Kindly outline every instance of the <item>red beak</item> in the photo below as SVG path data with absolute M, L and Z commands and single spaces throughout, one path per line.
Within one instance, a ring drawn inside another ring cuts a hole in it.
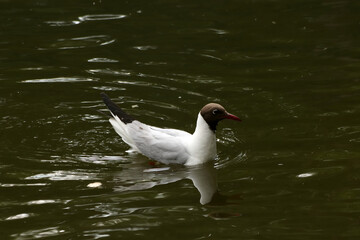
M 234 115 L 229 113 L 228 112 L 226 116 L 225 117 L 225 118 L 237 121 L 241 121 L 241 119 Z

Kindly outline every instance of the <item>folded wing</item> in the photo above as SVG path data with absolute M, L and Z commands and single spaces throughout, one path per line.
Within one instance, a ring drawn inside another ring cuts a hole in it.
M 127 131 L 133 142 L 141 153 L 150 158 L 161 162 L 167 164 L 175 163 L 182 164 L 186 162 L 190 154 L 186 151 L 185 145 L 187 138 L 192 135 L 183 131 L 172 129 L 162 129 L 144 124 L 136 120 L 131 123 L 127 125 Z

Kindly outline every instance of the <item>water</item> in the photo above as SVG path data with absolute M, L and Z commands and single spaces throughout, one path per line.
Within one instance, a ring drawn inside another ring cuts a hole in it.
M 0 138 L 0 239 L 268 239 L 358 239 L 360 235 L 359 143 L 360 139 L 359 110 L 359 3 L 355 1 L 314 0 L 300 1 L 187 1 L 1 1 L 0 82 L 1 133 Z M 179 166 L 151 165 L 146 157 L 125 152 L 128 148 L 113 131 L 106 118 L 97 111 L 105 108 L 98 94 L 105 91 L 128 112 L 146 123 L 161 127 L 179 128 L 190 132 L 194 130 L 197 113 L 204 104 L 213 101 L 221 103 L 230 112 L 242 118 L 243 122 L 222 121 L 218 130 L 218 157 L 214 164 L 189 168 Z

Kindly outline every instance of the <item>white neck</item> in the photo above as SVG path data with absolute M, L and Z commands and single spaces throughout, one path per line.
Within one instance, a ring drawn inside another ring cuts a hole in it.
M 195 130 L 193 134 L 193 136 L 196 136 L 201 135 L 202 137 L 207 136 L 213 136 L 215 135 L 214 131 L 211 130 L 209 126 L 200 113 L 199 112 L 198 116 Z
M 211 130 L 209 126 L 200 113 L 198 115 L 195 131 L 191 137 L 188 147 L 189 152 L 191 156 L 185 165 L 192 165 L 201 164 L 214 159 L 216 155 L 216 139 L 215 132 Z

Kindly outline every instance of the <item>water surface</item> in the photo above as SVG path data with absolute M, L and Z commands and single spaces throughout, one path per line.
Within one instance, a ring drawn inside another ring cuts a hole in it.
M 359 221 L 360 203 L 359 172 L 360 112 L 359 97 L 359 4 L 355 1 L 312 0 L 278 1 L 164 1 L 6 1 L 1 1 L 0 80 L 0 160 L 0 239 L 275 239 L 358 239 L 360 235 Z M 115 133 L 105 117 L 96 110 L 106 110 L 100 98 L 100 92 L 106 92 L 129 113 L 145 123 L 161 127 L 177 128 L 193 132 L 198 111 L 207 102 L 219 102 L 230 112 L 242 118 L 243 122 L 222 121 L 218 130 L 218 157 L 213 164 L 189 168 L 179 166 L 151 165 L 146 157 L 126 152 L 128 148 Z

